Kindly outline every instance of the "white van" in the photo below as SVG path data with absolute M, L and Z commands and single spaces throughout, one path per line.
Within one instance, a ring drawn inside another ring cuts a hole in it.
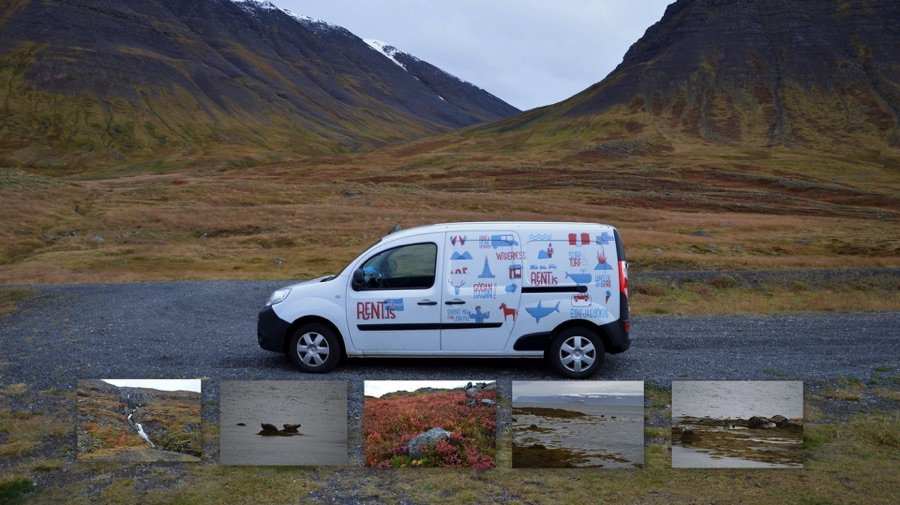
M 285 353 L 305 372 L 331 371 L 343 357 L 546 357 L 561 375 L 585 379 L 598 371 L 605 352 L 618 353 L 629 349 L 627 265 L 619 232 L 612 226 L 589 223 L 480 222 L 431 225 L 390 233 L 350 263 L 341 273 L 282 288 L 272 294 L 258 319 L 258 343 L 263 349 Z

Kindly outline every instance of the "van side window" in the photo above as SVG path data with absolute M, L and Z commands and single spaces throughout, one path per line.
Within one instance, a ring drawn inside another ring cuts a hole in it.
M 383 251 L 370 258 L 361 266 L 365 280 L 363 286 L 354 289 L 361 290 L 404 289 L 428 289 L 434 285 L 437 253 L 437 246 L 433 243 L 424 243 L 403 246 Z

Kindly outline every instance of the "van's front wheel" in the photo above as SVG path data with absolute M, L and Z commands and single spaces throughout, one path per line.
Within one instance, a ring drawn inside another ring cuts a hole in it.
M 564 329 L 558 333 L 552 342 L 548 351 L 548 357 L 554 369 L 563 376 L 571 378 L 587 378 L 595 374 L 599 369 L 602 363 L 605 351 L 601 340 L 595 331 L 582 327 L 573 327 Z
M 329 327 L 320 323 L 311 323 L 302 326 L 296 330 L 291 339 L 288 352 L 293 362 L 299 366 L 302 371 L 313 373 L 325 373 L 333 370 L 340 360 L 340 345 L 336 333 Z

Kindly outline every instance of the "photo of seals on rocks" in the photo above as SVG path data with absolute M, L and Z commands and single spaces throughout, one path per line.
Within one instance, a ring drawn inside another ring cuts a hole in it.
M 291 436 L 304 435 L 298 431 L 301 424 L 282 424 L 283 428 L 279 430 L 275 425 L 267 423 L 261 423 L 262 430 L 256 434 L 262 436 Z
M 737 460 L 751 461 L 763 465 L 797 467 L 802 466 L 803 459 L 802 436 L 802 419 L 791 420 L 781 415 L 767 417 L 755 415 L 747 418 L 682 417 L 671 430 L 673 453 L 683 457 L 688 457 L 686 451 L 695 456 L 700 453 L 708 455 L 710 468 L 719 463 L 723 468 Z
M 797 428 L 802 427 L 802 420 L 798 419 L 791 420 L 781 415 L 776 415 L 772 417 L 754 416 L 745 419 L 741 418 L 726 419 L 722 419 L 707 417 L 699 418 L 685 417 L 684 422 L 694 425 L 700 426 L 719 427 L 732 430 L 737 429 L 764 429 L 787 428 Z
M 803 383 L 798 381 L 683 381 L 673 380 L 672 385 L 672 413 L 671 444 L 673 468 L 804 468 L 803 421 Z

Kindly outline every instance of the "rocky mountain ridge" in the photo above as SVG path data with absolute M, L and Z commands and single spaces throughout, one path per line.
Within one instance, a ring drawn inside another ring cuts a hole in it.
M 249 153 L 265 153 L 277 159 L 279 153 L 308 154 L 356 151 L 509 116 L 517 110 L 479 88 L 457 80 L 432 78 L 436 68 L 421 61 L 401 69 L 346 29 L 286 12 L 267 2 L 219 0 L 21 1 L 0 6 L 0 82 L 6 82 L 0 126 L 0 156 L 7 165 L 83 165 L 99 161 L 121 162 L 129 159 L 176 153 L 189 156 L 218 151 L 233 158 Z
M 878 152 L 900 148 L 900 47 L 900 4 L 889 0 L 789 2 L 781 0 L 678 0 L 668 7 L 662 19 L 654 25 L 627 51 L 620 65 L 604 79 L 561 103 L 519 115 L 484 130 L 513 133 L 573 131 L 576 137 L 599 139 L 648 138 L 664 145 L 673 140 L 763 147 L 796 146 Z

